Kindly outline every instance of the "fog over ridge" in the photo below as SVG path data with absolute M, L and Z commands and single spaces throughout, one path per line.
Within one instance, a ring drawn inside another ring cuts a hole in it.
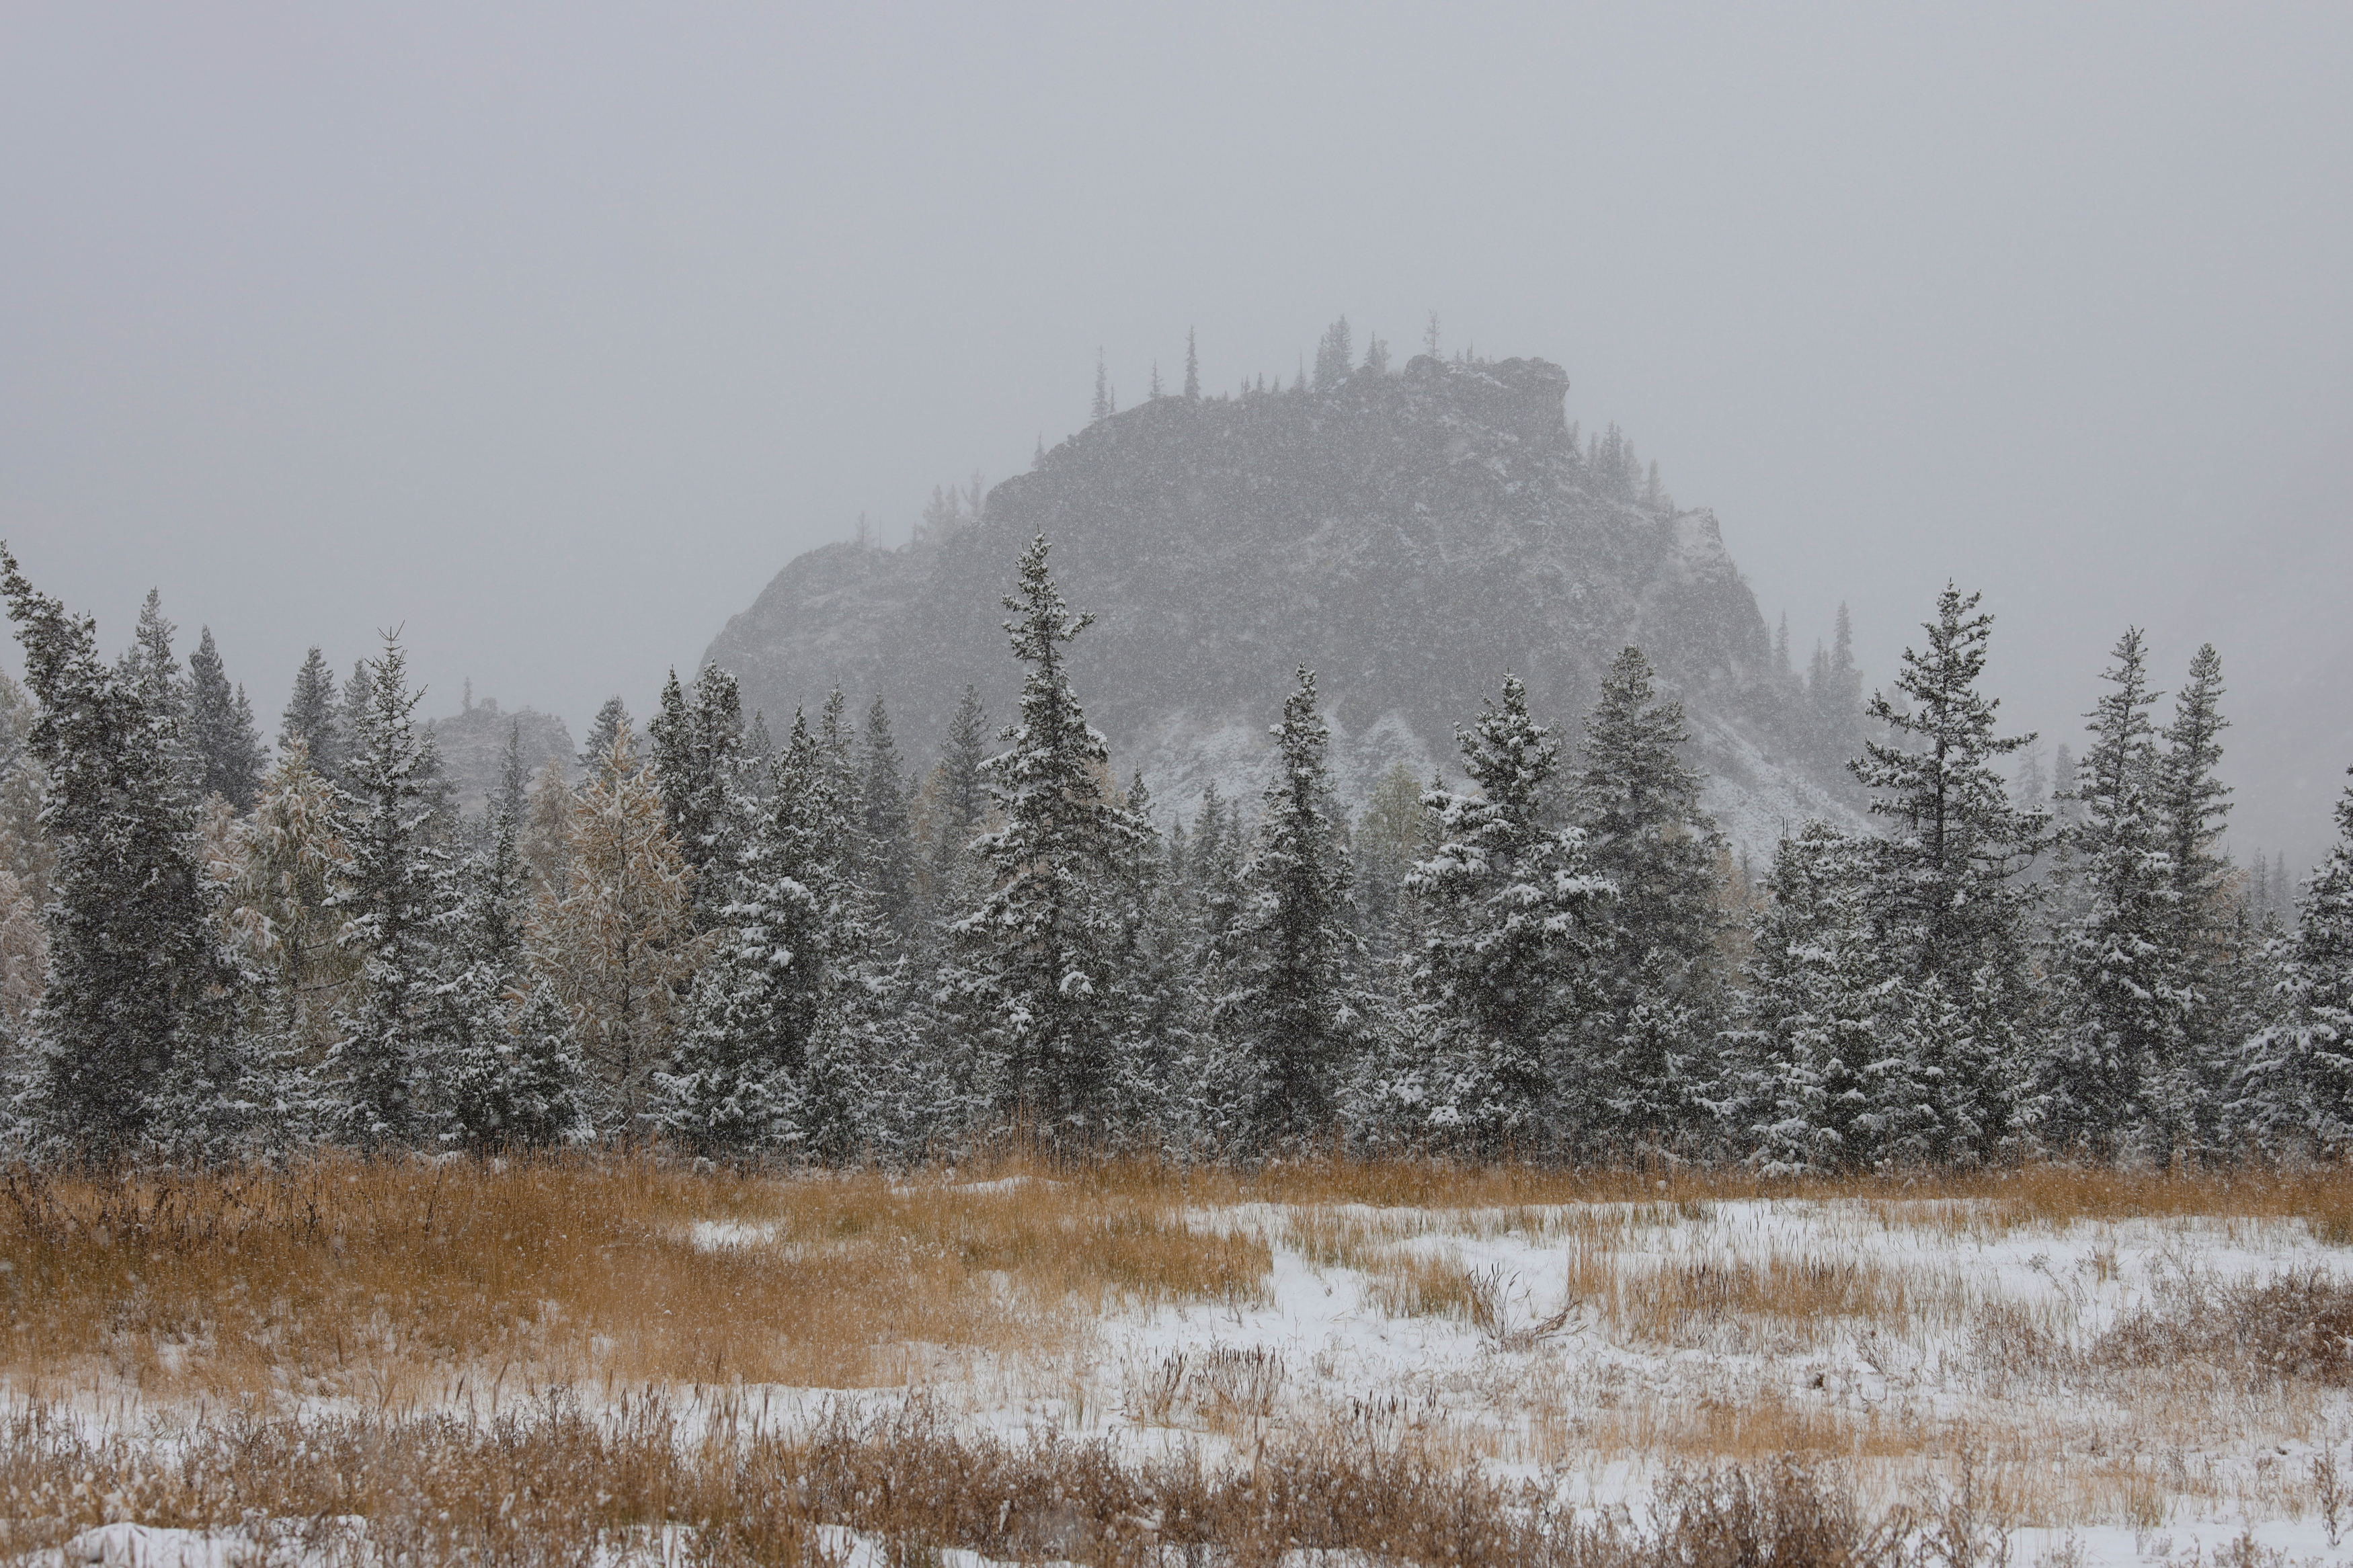
M 381 627 L 404 623 L 434 713 L 457 712 L 461 688 L 564 715 L 576 733 L 611 690 L 638 710 L 792 556 L 857 527 L 902 539 L 935 483 L 1008 476 L 1083 423 L 1099 348 L 1124 407 L 1178 374 L 1192 327 L 1209 389 L 1293 374 L 1335 314 L 1412 353 L 1435 308 L 1446 346 L 1565 365 L 1571 419 L 1622 426 L 1681 505 L 1711 507 L 1769 626 L 1787 610 L 1799 658 L 1849 602 L 1867 679 L 1882 682 L 1948 575 L 2000 614 L 1989 682 L 2018 723 L 2073 742 L 2106 648 L 2127 623 L 2149 626 L 2161 686 L 2210 636 L 2225 657 L 2239 847 L 2316 848 L 2353 742 L 2352 665 L 2331 583 L 2345 580 L 2353 432 L 2353 216 L 2335 195 L 2353 158 L 2353 22 L 2340 8 L 1986 7 L 1950 16 L 1785 10 L 1191 11 L 1179 19 L 914 7 L 884 19 L 702 7 L 662 16 L 425 5 L 375 19 L 231 5 L 182 17 L 23 7 L 0 20 L 0 537 L 119 647 L 151 584 L 189 638 L 205 624 L 267 717 L 311 642 L 345 668 Z

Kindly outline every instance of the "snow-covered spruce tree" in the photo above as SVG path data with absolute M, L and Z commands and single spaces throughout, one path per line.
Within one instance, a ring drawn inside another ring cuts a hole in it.
M 596 1137 L 594 1075 L 579 1045 L 571 1014 L 546 980 L 535 980 L 507 1017 L 505 1054 L 496 1083 L 496 1144 L 504 1147 L 550 1147 L 585 1142 Z
M 1408 891 L 1426 905 L 1428 929 L 1409 978 L 1414 999 L 1428 1010 L 1428 1027 L 1416 1036 L 1423 1060 L 1393 1062 L 1374 1100 L 1380 1114 L 1419 1119 L 1430 1133 L 1493 1147 L 1556 1139 L 1585 1141 L 1605 1131 L 1575 1120 L 1591 1101 L 1595 1064 L 1575 1058 L 1571 1047 L 1575 1017 L 1589 1002 L 1592 973 L 1607 939 L 1615 891 L 1588 863 L 1582 830 L 1547 825 L 1542 797 L 1557 762 L 1557 741 L 1530 718 L 1524 683 L 1507 674 L 1499 698 L 1461 737 L 1465 772 L 1475 787 L 1472 793 L 1431 792 L 1437 847 L 1408 875 Z
M 1681 761 L 1680 749 L 1688 740 L 1680 702 L 1657 700 L 1651 666 L 1638 647 L 1627 647 L 1613 659 L 1585 726 L 1578 771 L 1572 782 L 1572 817 L 1584 830 L 1591 869 L 1613 881 L 1619 892 L 1597 983 L 1599 1003 L 1579 1027 L 1588 1059 L 1603 1070 L 1596 1120 L 1605 1121 L 1613 1136 L 1654 1145 L 1700 1134 L 1699 1102 L 1715 1078 L 1714 1046 L 1724 1021 L 1718 945 L 1726 923 L 1721 908 L 1718 867 L 1725 847 L 1715 824 L 1700 805 L 1701 776 Z
M 1888 835 L 1873 842 L 1867 911 L 1880 973 L 1904 984 L 1936 980 L 1947 999 L 1969 1008 L 1969 1025 L 1950 1059 L 1920 1061 L 1920 1092 L 1943 1125 L 1928 1141 L 1944 1159 L 1988 1158 L 2016 1138 L 2020 1096 L 2033 1072 L 2036 995 L 2029 980 L 2028 921 L 2037 893 L 2021 876 L 2048 845 L 2048 818 L 2012 805 L 1997 761 L 2032 742 L 2033 735 L 1998 736 L 1995 730 L 1999 702 L 1978 690 L 1993 617 L 1948 584 L 1938 600 L 1924 652 L 1906 647 L 1895 686 L 1905 703 L 1874 693 L 1866 714 L 1893 732 L 1886 741 L 1871 740 L 1850 768 L 1873 795 L 1870 811 L 1889 820 Z
M 1190 1152 L 1225 1144 L 1239 1131 L 1241 1107 L 1202 1072 L 1215 1052 L 1199 1026 L 1202 1007 L 1192 987 L 1190 931 L 1180 904 L 1168 843 L 1153 820 L 1150 794 L 1139 771 L 1132 779 L 1124 803 L 1137 829 L 1115 858 L 1107 892 L 1118 936 L 1108 963 L 1122 1041 L 1113 1098 L 1138 1121 L 1151 1123 L 1168 1150 Z
M 1739 1064 L 1721 1110 L 1726 1121 L 1744 1127 L 1756 1161 L 1768 1173 L 1825 1172 L 1873 1166 L 1885 1152 L 1885 1130 L 1879 1069 L 1887 1058 L 1876 1014 L 1884 992 L 1873 961 L 1863 900 L 1871 868 L 1865 842 L 1816 821 L 1779 843 L 1753 928 L 1753 946 L 1744 974 L 1741 1020 L 1734 1039 Z
M 190 763 L 196 795 L 222 796 L 240 814 L 251 808 L 263 765 L 264 751 L 249 703 L 241 686 L 231 687 L 209 626 L 203 629 L 198 648 L 189 658 L 188 721 Z
M 849 813 L 832 767 L 803 716 L 797 713 L 777 768 L 771 806 L 758 823 L 735 873 L 735 894 L 721 910 L 710 956 L 697 976 L 678 1050 L 659 1079 L 665 1134 L 706 1154 L 740 1153 L 777 1147 L 811 1155 L 848 1152 L 860 1142 L 862 1103 L 852 1084 L 841 1083 L 842 984 L 849 958 L 845 940 L 855 935 Z
M 0 546 L 0 583 L 23 647 L 26 682 L 41 709 L 26 740 L 47 778 L 41 820 L 57 853 L 50 903 L 44 912 L 50 976 L 31 1028 L 27 1116 L 37 1135 L 91 1151 L 126 1151 L 142 1146 L 217 1148 L 240 1134 L 248 1090 L 232 993 L 238 973 L 217 937 L 209 889 L 197 861 L 193 809 L 174 767 L 170 714 L 154 710 L 97 655 L 94 622 L 35 590 L 4 544 Z
M 331 780 L 341 774 L 343 761 L 343 736 L 340 728 L 340 707 L 334 674 L 317 646 L 312 646 L 298 669 L 290 699 L 283 713 L 278 743 L 281 752 L 298 742 L 304 746 L 312 771 Z
M 575 760 L 584 775 L 594 778 L 607 769 L 614 754 L 616 742 L 632 728 L 632 721 L 621 698 L 616 695 L 606 700 L 593 718 L 584 746 Z
M 1245 835 L 1240 804 L 1222 802 L 1212 781 L 1206 785 L 1188 847 L 1185 897 L 1195 934 L 1196 966 L 1208 988 L 1223 989 L 1225 964 L 1230 947 L 1229 935 L 1244 898 Z
M 117 677 L 134 693 L 153 718 L 180 777 L 182 786 L 195 799 L 189 757 L 188 711 L 189 695 L 186 679 L 172 646 L 178 628 L 161 610 L 159 591 L 151 588 L 141 607 L 132 645 L 117 660 Z
M 1168 1125 L 1188 1150 L 1206 1154 L 1245 1147 L 1256 1129 L 1258 1110 L 1264 1097 L 1257 1059 L 1245 1046 L 1211 1026 L 1216 1003 L 1235 987 L 1240 973 L 1238 933 L 1246 900 L 1246 833 L 1239 803 L 1221 802 L 1213 781 L 1207 784 L 1184 848 L 1181 868 L 1171 861 L 1174 911 L 1184 958 L 1183 986 L 1189 1025 L 1182 1049 L 1169 1060 Z
M 625 722 L 615 731 L 611 750 L 575 798 L 568 827 L 565 890 L 560 900 L 543 888 L 529 931 L 528 948 L 533 972 L 549 984 L 572 1018 L 574 1033 L 597 1079 L 599 1129 L 633 1139 L 654 1131 L 654 1072 L 670 1059 L 681 1001 L 700 956 L 690 892 L 691 871 L 662 816 L 660 799 L 638 764 L 631 733 Z
M 354 996 L 338 1017 L 339 1035 L 322 1068 L 331 1137 L 363 1148 L 410 1143 L 435 1131 L 421 1097 L 441 1081 L 447 1041 L 439 989 L 446 948 L 457 932 L 458 892 L 448 854 L 433 842 L 436 761 L 413 716 L 423 692 L 409 689 L 405 652 L 396 636 L 387 636 L 378 658 L 357 668 L 344 692 L 364 691 L 367 705 L 350 720 L 350 751 L 335 829 L 350 856 L 334 904 L 346 921 L 343 940 L 360 961 Z
M 2272 957 L 2281 973 L 2272 1022 L 2249 1041 L 2236 1084 L 2235 1115 L 2263 1151 L 2276 1156 L 2306 1144 L 2335 1159 L 2353 1151 L 2353 785 L 2349 785 L 2336 805 L 2337 840 L 2302 893 L 2294 935 L 2274 942 Z
M 699 924 L 709 930 L 731 893 L 732 873 L 750 827 L 743 743 L 741 700 L 735 678 L 714 664 L 703 665 L 690 699 L 671 669 L 660 697 L 659 710 L 648 726 L 652 776 L 660 795 L 664 816 L 693 875 L 693 900 Z
M 2175 1081 L 2182 1062 L 2184 989 L 2176 936 L 2178 900 L 2156 789 L 2158 754 L 2147 711 L 2158 696 L 2147 687 L 2144 642 L 2137 628 L 2126 629 L 2103 678 L 2109 687 L 2089 716 L 2093 741 L 2081 761 L 2076 793 L 2084 816 L 2070 837 L 2083 910 L 2060 934 L 2055 965 L 2061 983 L 2058 1015 L 2044 1075 L 2044 1138 L 2057 1147 L 2081 1146 L 2105 1159 L 2137 1142 L 2161 1161 L 2171 1154 L 2185 1108 Z
M 1018 723 L 1006 733 L 1010 748 L 988 762 L 991 795 L 1003 825 L 974 841 L 994 883 L 980 905 L 957 922 L 958 934 L 977 946 L 974 967 L 988 999 L 996 1107 L 1001 1114 L 1022 1116 L 1054 1140 L 1099 1141 L 1113 1132 L 1123 1109 L 1114 1102 L 1118 1015 L 1106 968 L 1119 932 L 1104 895 L 1105 879 L 1137 831 L 1133 819 L 1103 788 L 1107 745 L 1083 717 L 1061 651 L 1092 619 L 1070 614 L 1050 575 L 1048 541 L 1040 534 L 1019 557 L 1018 591 L 1004 601 L 1015 617 L 1005 624 L 1016 657 L 1028 668 Z
M 884 700 L 878 695 L 868 710 L 858 763 L 860 879 L 868 891 L 878 934 L 893 949 L 902 949 L 916 936 L 916 860 L 908 795 Z
M 1351 902 L 1351 867 L 1332 817 L 1332 795 L 1325 758 L 1329 732 L 1316 710 L 1314 675 L 1303 666 L 1274 735 L 1278 768 L 1265 793 L 1257 835 L 1243 870 L 1243 899 L 1227 937 L 1231 958 L 1225 988 L 1214 1004 L 1213 1025 L 1221 1037 L 1238 1046 L 1252 1064 L 1260 1093 L 1250 1119 L 1259 1138 L 1284 1142 L 1316 1136 L 1335 1127 L 1340 1086 L 1361 1043 L 1364 1007 L 1359 970 L 1362 952 Z
M 2232 790 L 2219 778 L 2224 689 L 2220 656 L 2210 643 L 2193 655 L 2186 682 L 2176 693 L 2174 715 L 2163 731 L 2153 792 L 2163 828 L 2173 898 L 2174 927 L 2170 939 L 2182 994 L 2182 1043 L 2175 1091 L 2181 1109 L 2179 1138 L 2185 1148 L 2206 1156 L 2224 1152 L 2232 1136 L 2222 1114 L 2241 1047 L 2253 1030 L 2252 1009 L 2267 979 L 2260 942 L 2253 939 L 2251 916 L 2220 847 Z
M 531 978 L 526 943 L 531 878 L 520 847 L 527 804 L 518 724 L 511 728 L 500 787 L 488 803 L 484 837 L 465 867 L 465 888 L 450 971 L 440 994 L 451 1043 L 448 1090 L 453 1135 L 475 1149 L 557 1143 L 585 1135 L 588 1084 L 586 1064 L 554 989 Z
M 340 710 L 336 719 L 336 731 L 342 740 L 338 753 L 338 771 L 330 776 L 340 785 L 345 784 L 359 742 L 359 735 L 374 701 L 371 661 L 358 659 L 343 683 Z

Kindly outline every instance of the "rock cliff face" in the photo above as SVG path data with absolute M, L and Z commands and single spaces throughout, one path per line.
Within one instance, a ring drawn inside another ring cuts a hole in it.
M 1614 445 L 1583 451 L 1564 419 L 1565 373 L 1541 359 L 1450 364 L 1422 356 L 1397 375 L 1361 370 L 1335 388 L 1207 399 L 1161 398 L 1096 422 L 988 494 L 980 521 L 896 551 L 836 543 L 791 562 L 709 647 L 779 734 L 795 705 L 815 706 L 837 682 L 857 707 L 882 694 L 908 756 L 926 758 L 965 683 L 1008 718 L 1019 680 L 999 625 L 1016 552 L 1035 533 L 1050 536 L 1057 580 L 1071 605 L 1099 616 L 1071 652 L 1075 683 L 1122 775 L 1140 766 L 1159 803 L 1188 810 L 1205 783 L 1253 797 L 1268 765 L 1267 732 L 1301 663 L 1318 671 L 1342 794 L 1358 800 L 1393 763 L 1453 773 L 1453 734 L 1510 669 L 1525 679 L 1537 709 L 1567 722 L 1586 711 L 1607 661 L 1627 642 L 1641 645 L 1691 714 L 1697 763 L 1718 778 L 1714 803 L 1738 841 L 1764 849 L 1783 824 L 1841 811 L 1824 759 L 1808 757 L 1790 689 L 1772 674 L 1769 634 L 1709 514 L 1651 500 Z

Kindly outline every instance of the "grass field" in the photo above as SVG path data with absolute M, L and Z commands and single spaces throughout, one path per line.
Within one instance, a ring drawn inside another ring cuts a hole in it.
M 9 1403 L 1 1511 L 17 1548 L 48 1547 L 108 1521 L 182 1528 L 295 1555 L 479 1561 L 640 1547 L 721 1560 L 967 1549 L 1002 1557 L 1141 1561 L 1178 1549 L 1258 1562 L 1316 1545 L 1425 1562 L 1710 1557 L 1733 1538 L 1788 1542 L 1763 1561 L 1994 1560 L 2330 1559 L 2353 1504 L 2353 1175 L 2333 1171 L 2135 1173 L 2056 1168 L 1795 1184 L 1736 1173 L 1313 1161 L 1251 1171 L 1012 1158 L 983 1169 L 768 1175 L 585 1156 L 508 1163 L 317 1160 L 278 1171 L 106 1175 L 16 1169 L 0 1178 L 0 1381 Z

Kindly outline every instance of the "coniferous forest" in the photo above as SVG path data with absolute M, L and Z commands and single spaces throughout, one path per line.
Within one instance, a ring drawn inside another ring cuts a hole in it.
M 1314 671 L 1297 669 L 1262 799 L 1207 799 L 1180 819 L 1118 773 L 1071 677 L 1070 650 L 1092 619 L 1062 600 L 1041 535 L 1009 567 L 1004 633 L 1022 679 L 1018 712 L 991 714 L 967 689 L 936 759 L 902 757 L 883 700 L 836 691 L 816 712 L 748 713 L 724 669 L 671 676 L 644 724 L 608 703 L 573 771 L 510 734 L 501 783 L 478 812 L 459 809 L 396 637 L 339 684 L 316 650 L 296 675 L 273 747 L 207 632 L 185 659 L 155 595 L 121 656 L 0 552 L 26 686 L 0 692 L 0 998 L 6 1139 L 22 1152 L 222 1159 L 313 1146 L 431 1151 L 649 1142 L 715 1160 L 908 1163 L 1019 1131 L 1060 1147 L 1246 1159 L 1314 1147 L 1585 1161 L 1663 1158 L 1822 1173 L 2067 1158 L 2137 1164 L 2339 1155 L 2353 1140 L 2353 790 L 2337 805 L 2337 843 L 2286 909 L 2222 853 L 2224 674 L 2207 647 L 2167 698 L 2133 629 L 2087 687 L 2086 731 L 2047 795 L 2013 779 L 2019 751 L 1981 678 L 1994 618 L 1948 586 L 1891 682 L 1864 704 L 1852 769 L 1877 831 L 1811 823 L 1745 872 L 1704 810 L 1683 716 L 1639 647 L 1619 653 L 1574 733 L 1541 723 L 1511 670 L 1460 724 L 1460 788 L 1394 769 L 1353 817 L 1335 797 Z

